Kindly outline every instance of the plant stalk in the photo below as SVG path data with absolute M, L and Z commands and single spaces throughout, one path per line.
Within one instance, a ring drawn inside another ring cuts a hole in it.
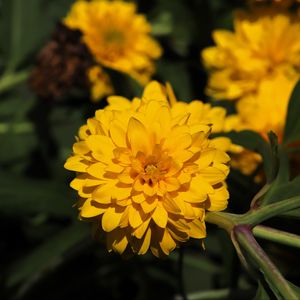
M 253 236 L 251 231 L 249 227 L 244 225 L 237 225 L 234 229 L 235 236 L 242 247 L 255 263 L 264 275 L 269 284 L 275 294 L 281 293 L 283 299 L 297 300 L 298 298 L 288 283 L 277 268 L 259 245 Z
M 254 227 L 253 232 L 254 236 L 260 238 L 275 242 L 294 247 L 300 248 L 300 236 L 298 235 L 276 229 L 261 225 L 257 225 L 259 226 Z
M 267 205 L 251 211 L 245 214 L 240 217 L 240 224 L 247 224 L 253 227 L 262 222 L 273 217 L 283 213 L 300 207 L 300 196 L 296 196 L 291 198 L 290 198 L 279 202 Z
M 237 222 L 240 217 L 237 215 L 232 214 L 228 213 L 220 212 L 208 212 L 205 217 L 205 221 L 209 223 L 214 224 L 227 231 L 230 236 L 232 230 L 235 225 L 237 225 Z

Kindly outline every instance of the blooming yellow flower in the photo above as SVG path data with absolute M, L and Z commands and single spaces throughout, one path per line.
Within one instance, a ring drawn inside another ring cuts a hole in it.
M 267 139 L 267 133 L 271 130 L 277 134 L 280 143 L 282 140 L 286 117 L 289 100 L 296 82 L 297 81 L 288 79 L 282 74 L 278 74 L 264 80 L 260 85 L 257 93 L 249 96 L 245 97 L 237 103 L 237 117 L 239 121 L 235 128 L 239 130 L 247 129 L 255 131 L 261 134 L 261 136 Z
M 107 96 L 113 93 L 113 88 L 111 84 L 109 76 L 108 76 L 100 66 L 96 65 L 88 69 L 88 78 L 90 82 L 91 86 L 91 97 L 94 102 L 98 101 L 99 100 L 105 96 Z
M 138 254 L 144 254 L 150 249 L 155 256 L 168 255 L 175 247 L 191 238 L 203 239 L 206 235 L 204 218 L 206 210 L 215 211 L 226 209 L 228 197 L 229 197 L 225 182 L 229 169 L 228 165 L 229 157 L 222 149 L 221 141 L 215 144 L 209 137 L 211 130 L 211 122 L 189 122 L 190 115 L 185 109 L 175 114 L 170 107 L 165 88 L 156 82 L 152 82 L 146 86 L 142 98 L 135 98 L 132 102 L 122 97 L 113 96 L 108 98 L 110 105 L 105 109 L 97 111 L 94 118 L 88 119 L 87 124 L 80 128 L 77 142 L 73 145 L 73 154 L 65 164 L 65 168 L 77 172 L 77 177 L 71 182 L 71 187 L 78 191 L 80 215 L 81 219 L 92 219 L 105 235 L 108 250 L 123 253 L 128 250 Z
M 237 114 L 226 118 L 225 123 L 225 131 L 236 130 L 253 130 L 260 134 L 264 139 L 268 140 L 268 132 L 272 131 L 276 133 L 279 142 L 282 141 L 288 105 L 291 94 L 296 83 L 296 80 L 292 81 L 282 74 L 276 74 L 262 81 L 256 94 L 252 94 L 240 100 L 237 104 Z M 252 151 L 247 150 L 242 147 L 233 144 L 230 149 L 233 154 L 231 165 L 234 168 L 238 168 L 243 174 L 248 175 L 252 174 L 262 160 L 260 155 Z
M 236 114 L 228 116 L 226 116 L 226 111 L 224 108 L 216 106 L 214 107 L 207 103 L 197 100 L 187 103 L 182 101 L 178 101 L 175 96 L 171 86 L 167 83 L 166 88 L 161 87 L 159 92 L 157 95 L 158 99 L 165 99 L 162 101 L 166 101 L 169 103 L 172 117 L 176 118 L 181 116 L 183 114 L 189 114 L 188 125 L 201 124 L 211 124 L 211 133 L 217 133 L 228 132 L 234 130 L 240 130 L 247 129 L 240 116 Z M 246 175 L 251 175 L 262 161 L 261 157 L 258 153 L 246 149 L 238 145 L 232 144 L 228 138 L 222 137 L 212 138 L 211 142 L 219 149 L 230 153 L 231 157 L 230 166 L 239 170 Z M 141 103 L 141 99 L 135 98 L 131 101 L 127 99 L 118 97 L 111 96 L 108 99 L 109 104 L 106 109 L 115 110 L 137 110 Z M 148 101 L 144 97 L 143 102 Z M 163 98 L 161 96 L 163 94 Z
M 213 36 L 216 46 L 207 48 L 203 50 L 202 55 L 204 63 L 210 72 L 210 77 L 208 82 L 207 93 L 217 99 L 227 99 L 231 100 L 240 99 L 244 97 L 257 92 L 262 81 L 266 80 L 270 76 L 275 76 L 279 72 L 292 81 L 299 77 L 300 73 L 300 18 L 286 11 L 269 8 L 247 12 L 241 11 L 237 12 L 234 21 L 234 32 L 226 30 L 217 30 L 213 32 Z
M 103 66 L 128 74 L 143 84 L 147 83 L 155 70 L 153 60 L 161 56 L 162 51 L 160 46 L 154 39 L 150 37 L 151 27 L 144 15 L 136 14 L 136 4 L 120 1 L 109 1 L 105 0 L 101 1 L 98 0 L 88 1 L 79 0 L 74 3 L 69 13 L 64 21 L 67 26 L 73 29 L 79 29 L 83 34 L 83 39 L 98 63 Z

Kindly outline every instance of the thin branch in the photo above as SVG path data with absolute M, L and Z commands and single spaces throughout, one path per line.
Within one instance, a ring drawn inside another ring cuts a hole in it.
M 300 207 L 300 196 L 297 196 L 284 200 L 258 208 L 257 210 L 253 210 L 248 213 L 245 214 L 240 216 L 241 218 L 239 223 L 242 224 L 247 224 L 251 226 L 254 226 L 266 220 L 283 213 Z
M 261 225 L 257 225 L 259 226 L 254 227 L 253 232 L 254 236 L 271 241 L 280 243 L 286 245 L 300 248 L 300 236 L 298 235 L 283 231 Z
M 238 241 L 244 249 L 264 275 L 271 288 L 275 294 L 280 293 L 283 299 L 297 300 L 298 298 L 288 283 L 277 268 L 269 258 L 264 251 L 259 245 L 253 236 L 251 231 L 248 226 L 239 225 L 234 228 L 234 232 Z

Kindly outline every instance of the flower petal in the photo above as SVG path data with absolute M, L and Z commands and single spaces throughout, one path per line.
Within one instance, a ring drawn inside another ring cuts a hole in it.
M 101 215 L 102 214 L 106 211 L 107 208 L 105 207 L 98 207 L 94 205 L 92 199 L 87 199 L 84 203 L 80 208 L 80 216 L 84 218 L 90 218 Z
M 176 243 L 170 234 L 167 228 L 166 230 L 165 228 L 162 240 L 160 243 L 160 246 L 163 252 L 167 255 L 169 255 L 171 251 L 175 249 L 176 245 Z
M 122 216 L 122 213 L 119 212 L 117 213 L 114 207 L 109 207 L 105 212 L 103 215 L 102 220 L 102 227 L 104 231 L 109 232 L 110 232 L 119 226 L 120 221 Z
M 128 216 L 129 220 L 129 224 L 134 228 L 136 228 L 140 226 L 143 222 L 142 218 L 141 217 L 140 213 L 137 209 L 132 206 L 129 206 Z
M 154 211 L 152 215 L 152 218 L 157 225 L 162 228 L 165 228 L 167 224 L 168 220 L 168 214 L 166 210 L 159 204 Z
M 150 141 L 147 130 L 144 125 L 140 121 L 135 118 L 131 117 L 129 121 L 127 131 L 127 136 L 130 147 L 134 156 L 139 152 L 145 153 L 146 154 L 150 154 L 152 149 L 151 141 Z
M 126 147 L 126 133 L 124 129 L 118 124 L 116 122 L 112 122 L 110 129 L 109 129 L 112 140 L 115 144 L 116 146 L 124 148 Z

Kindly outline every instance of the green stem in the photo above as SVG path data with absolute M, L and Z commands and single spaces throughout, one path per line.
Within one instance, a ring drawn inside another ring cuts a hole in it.
M 0 93 L 4 92 L 21 83 L 27 80 L 29 76 L 30 72 L 29 70 L 24 70 L 17 73 L 4 73 L 4 74 L 0 80 Z
M 205 217 L 205 221 L 209 223 L 214 224 L 225 230 L 230 234 L 233 228 L 237 223 L 237 221 L 240 217 L 236 215 L 222 212 L 208 212 Z
M 255 210 L 251 210 L 250 212 L 243 215 L 242 215 L 239 223 L 242 224 L 247 224 L 254 227 L 256 225 L 268 219 L 283 213 L 300 207 L 300 196 L 296 196 L 276 203 L 267 205 L 259 208 Z
M 265 226 L 259 225 L 255 227 L 254 226 L 253 233 L 256 237 L 279 243 L 286 245 L 300 248 L 300 236 L 298 235 L 282 231 L 272 228 Z
M 243 225 L 239 225 L 234 228 L 234 232 L 237 239 L 246 252 L 252 259 L 256 264 L 264 275 L 270 286 L 275 294 L 278 294 L 278 291 L 281 294 L 283 299 L 297 300 L 298 298 L 288 283 L 277 268 L 256 241 L 251 232 L 250 227 Z

